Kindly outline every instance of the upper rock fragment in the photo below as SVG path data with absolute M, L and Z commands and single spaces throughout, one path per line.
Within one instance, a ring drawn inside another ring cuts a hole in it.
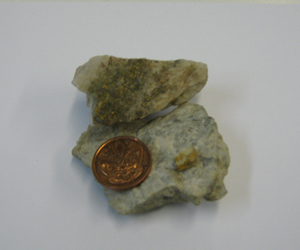
M 112 125 L 118 122 L 129 122 L 143 117 L 166 108 L 172 105 L 178 105 L 191 99 L 203 88 L 206 83 L 208 77 L 207 70 L 207 65 L 199 62 L 184 60 L 166 61 L 162 61 L 143 59 L 124 59 L 106 55 L 93 57 L 85 64 L 77 68 L 74 78 L 72 82 L 79 90 L 87 93 L 87 105 L 91 107 L 91 124 L 103 123 L 107 125 Z

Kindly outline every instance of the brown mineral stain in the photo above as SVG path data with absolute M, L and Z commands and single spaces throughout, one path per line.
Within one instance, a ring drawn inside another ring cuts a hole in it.
M 181 171 L 192 167 L 194 166 L 197 160 L 197 152 L 194 147 L 190 147 L 182 151 L 176 156 L 174 160 L 175 160 L 176 169 L 177 171 Z

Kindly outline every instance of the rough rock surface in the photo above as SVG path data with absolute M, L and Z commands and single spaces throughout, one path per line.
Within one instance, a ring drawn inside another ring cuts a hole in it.
M 227 172 L 230 160 L 227 145 L 222 141 L 222 136 L 218 133 L 217 126 L 213 118 L 209 117 L 203 107 L 195 104 L 184 103 L 170 113 L 163 117 L 159 117 L 151 121 L 143 120 L 139 120 L 128 123 L 121 123 L 113 126 L 97 125 L 89 126 L 87 131 L 82 134 L 75 147 L 72 152 L 75 157 L 84 162 L 87 167 L 91 168 L 93 156 L 99 146 L 107 140 L 114 137 L 122 135 L 129 135 L 137 137 L 145 143 L 149 148 L 151 152 L 153 162 L 151 172 L 144 182 L 139 186 L 129 190 L 123 191 L 115 191 L 104 188 L 105 192 L 109 199 L 110 204 L 117 213 L 122 214 L 140 213 L 163 205 L 170 202 L 185 202 L 190 201 L 199 206 L 202 199 L 211 200 L 216 200 L 221 198 L 227 193 L 223 180 Z M 185 166 L 184 162 L 188 163 L 186 168 L 183 168 L 178 171 L 176 161 L 181 166 Z
M 112 125 L 118 122 L 129 122 L 143 117 L 166 108 L 172 105 L 179 105 L 193 98 L 205 85 L 208 77 L 207 70 L 207 65 L 199 62 L 185 60 L 165 61 L 160 61 L 144 59 L 126 59 L 109 56 L 97 56 L 92 58 L 85 64 L 77 68 L 74 78 L 72 82 L 79 90 L 87 94 L 87 104 L 91 109 L 91 124 L 104 123 L 107 125 Z

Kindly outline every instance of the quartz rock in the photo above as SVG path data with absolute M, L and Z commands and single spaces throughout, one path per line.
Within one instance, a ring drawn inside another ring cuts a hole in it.
M 97 56 L 92 58 L 85 64 L 77 68 L 72 83 L 81 91 L 87 93 L 87 104 L 91 109 L 91 124 L 104 123 L 107 125 L 112 125 L 119 122 L 128 122 L 145 117 L 148 115 L 166 108 L 172 105 L 179 105 L 193 98 L 205 85 L 208 77 L 207 70 L 207 65 L 203 63 L 185 60 L 166 61 L 162 61 L 143 59 L 126 59 L 109 56 Z
M 82 134 L 72 152 L 74 156 L 83 162 L 87 167 L 92 168 L 92 162 L 94 154 L 100 145 L 109 139 L 118 136 L 125 135 L 134 136 L 140 139 L 149 147 L 152 155 L 152 168 L 150 174 L 140 186 L 124 191 L 115 191 L 104 188 L 105 193 L 108 197 L 111 206 L 118 214 L 125 214 L 140 213 L 163 205 L 172 202 L 186 202 L 190 201 L 196 205 L 200 204 L 202 199 L 211 200 L 216 200 L 222 198 L 227 192 L 223 182 L 224 177 L 227 173 L 230 160 L 228 149 L 217 129 L 217 125 L 213 118 L 209 117 L 203 107 L 196 104 L 184 103 L 170 113 L 163 117 L 159 117 L 149 121 L 145 119 L 141 120 L 137 120 L 130 123 L 120 123 L 113 126 L 106 126 L 102 124 L 90 125 L 87 131 Z M 178 171 L 178 166 L 181 166 L 181 171 Z

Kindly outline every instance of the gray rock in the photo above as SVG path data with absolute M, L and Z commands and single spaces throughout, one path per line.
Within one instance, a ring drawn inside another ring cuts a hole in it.
M 99 146 L 107 140 L 116 136 L 125 135 L 135 136 L 144 142 L 150 149 L 152 156 L 152 168 L 150 174 L 141 185 L 132 189 L 124 191 L 115 191 L 104 188 L 105 193 L 108 197 L 111 207 L 119 214 L 125 214 L 140 213 L 163 205 L 172 202 L 191 202 L 198 206 L 202 199 L 211 200 L 216 200 L 222 198 L 227 192 L 223 182 L 224 177 L 227 173 L 230 160 L 228 149 L 217 129 L 217 125 L 213 118 L 209 117 L 203 107 L 195 104 L 184 103 L 170 113 L 163 117 L 159 117 L 151 121 L 143 120 L 139 120 L 128 123 L 123 123 L 109 127 L 101 124 L 89 126 L 87 131 L 82 134 L 75 147 L 72 152 L 75 157 L 84 162 L 87 167 L 91 168 L 93 156 Z
M 72 82 L 79 90 L 87 93 L 87 104 L 91 109 L 91 124 L 104 123 L 107 125 L 112 125 L 119 122 L 129 122 L 143 117 L 166 108 L 172 105 L 179 105 L 193 98 L 205 85 L 208 77 L 206 64 L 198 62 L 184 60 L 166 61 L 160 61 L 144 59 L 126 59 L 109 56 L 97 56 L 92 58 L 85 64 L 77 68 L 74 78 Z

